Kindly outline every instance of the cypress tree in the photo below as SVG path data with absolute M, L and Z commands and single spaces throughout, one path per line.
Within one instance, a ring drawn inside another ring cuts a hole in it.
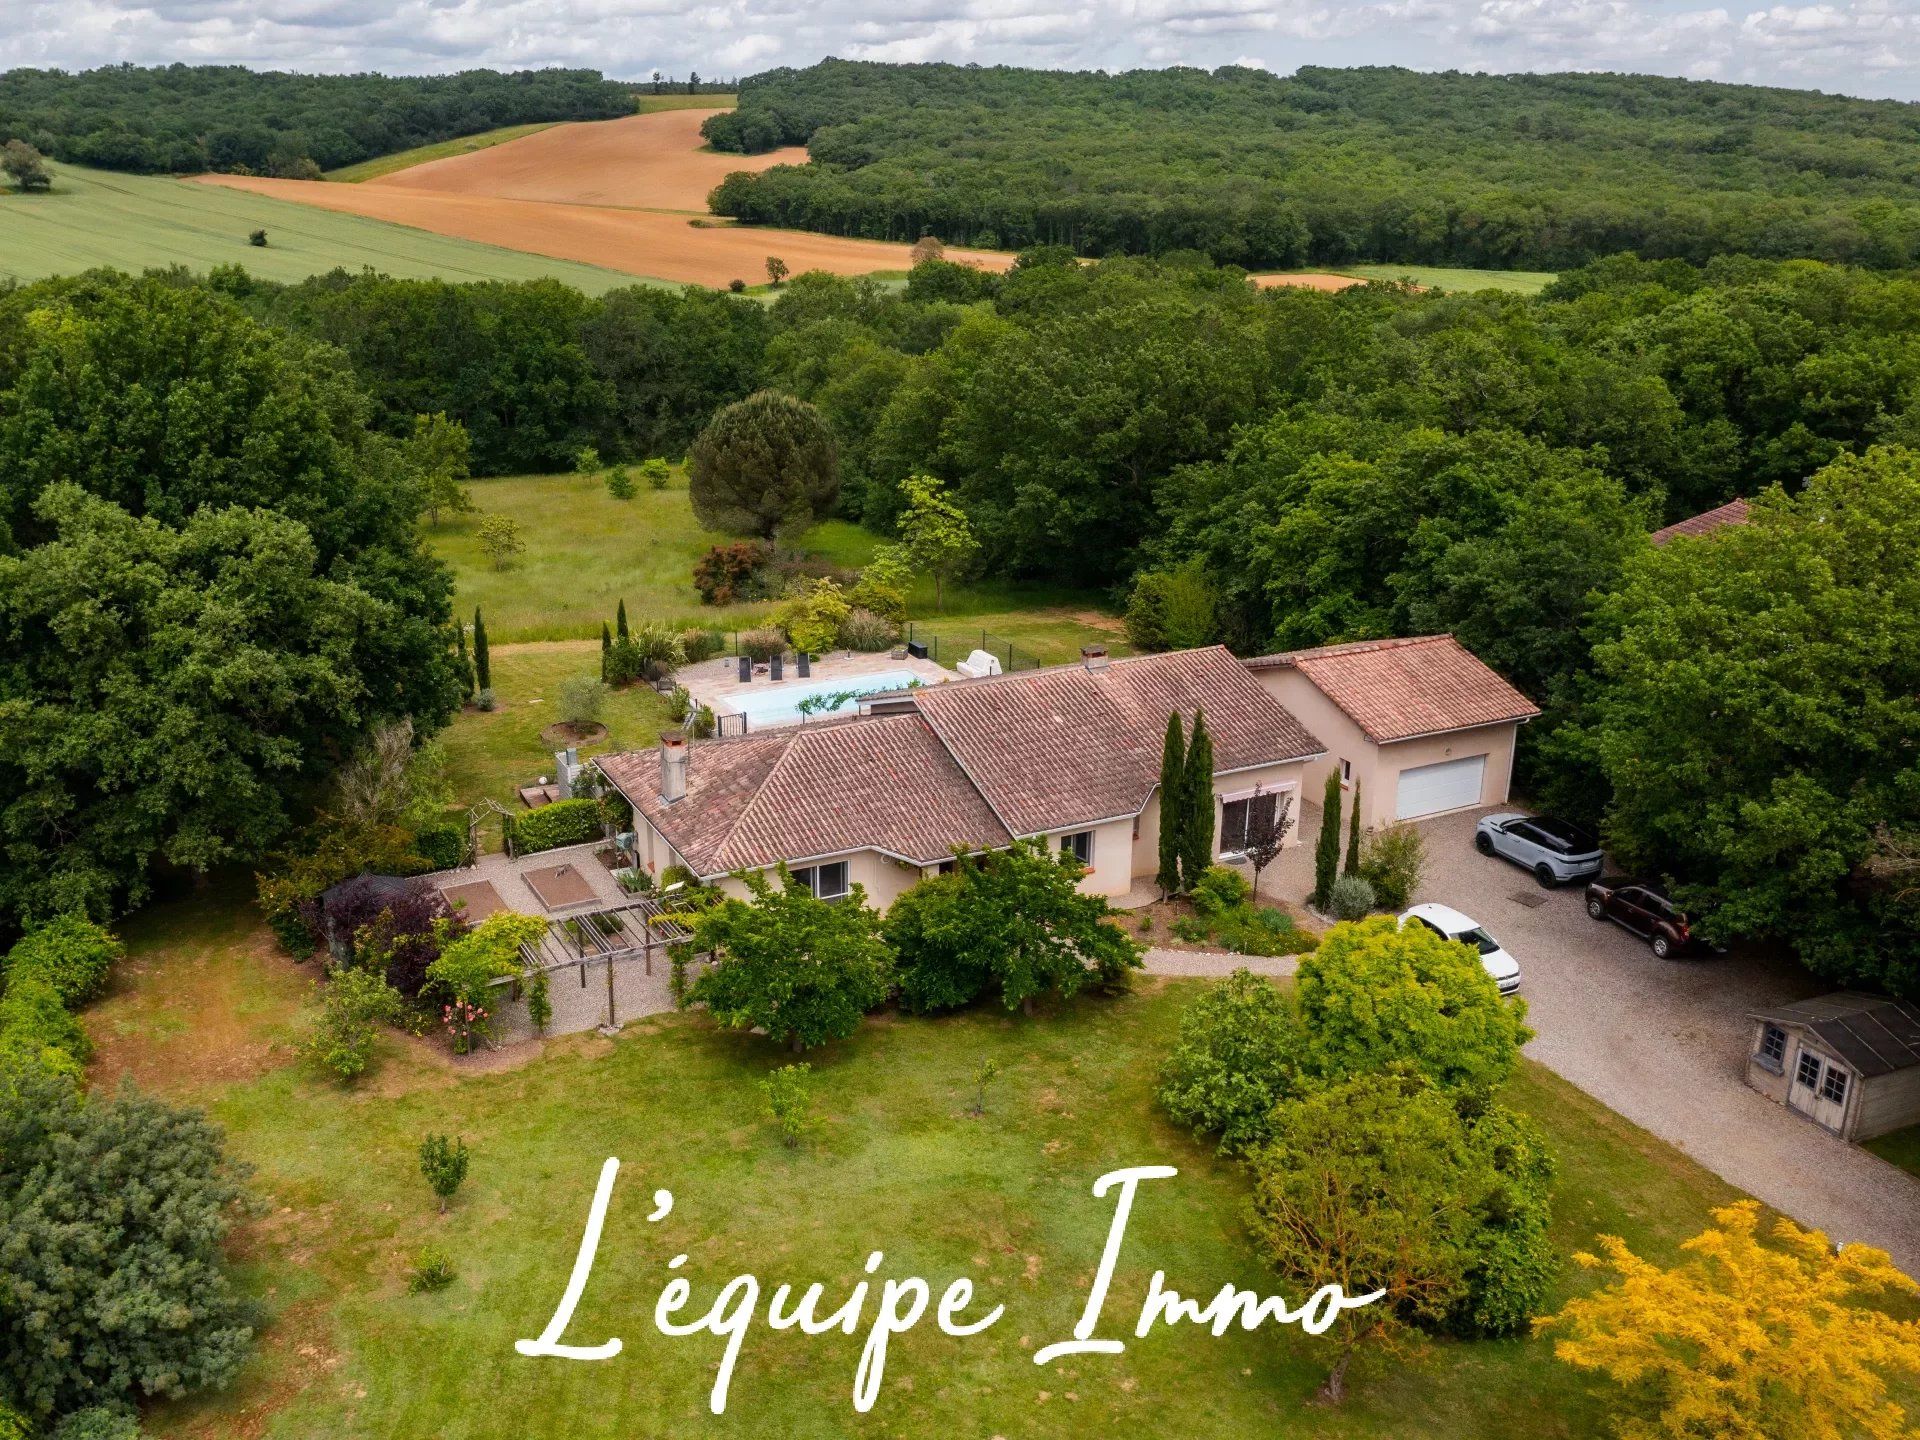
M 473 666 L 468 656 L 464 625 L 456 624 L 456 638 L 457 670 L 462 683 L 462 703 L 470 698 L 475 687 Z
M 1183 782 L 1186 793 L 1181 852 L 1182 879 L 1186 888 L 1191 889 L 1213 860 L 1216 825 L 1214 809 L 1214 752 L 1202 711 L 1197 708 L 1183 770 Z
M 1159 865 L 1156 882 L 1165 894 L 1174 894 L 1180 889 L 1179 863 L 1183 814 L 1186 806 L 1184 779 L 1185 736 L 1178 711 L 1169 714 L 1161 765 L 1158 849 Z
M 618 604 L 616 623 L 616 638 L 623 643 L 627 642 L 630 638 L 629 625 L 623 597 Z
M 612 641 L 608 625 L 604 621 L 602 626 L 601 645 L 600 676 L 602 683 L 608 683 L 609 667 Z
M 489 648 L 480 607 L 475 607 L 473 651 L 477 686 L 481 690 L 491 689 Z
M 1340 778 L 1338 769 L 1329 772 L 1324 793 L 1322 821 L 1316 844 L 1315 861 L 1315 887 L 1309 902 L 1317 909 L 1324 911 L 1330 902 L 1331 889 L 1336 877 L 1340 859 L 1341 797 Z
M 1354 875 L 1359 873 L 1361 841 L 1361 788 L 1357 781 L 1353 790 L 1352 805 L 1347 846 L 1343 869 L 1345 874 Z

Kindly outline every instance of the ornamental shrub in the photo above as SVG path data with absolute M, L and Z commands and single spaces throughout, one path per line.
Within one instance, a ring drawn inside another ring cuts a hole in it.
M 661 458 L 655 457 L 642 462 L 639 468 L 640 477 L 655 491 L 665 490 L 669 486 L 670 476 L 670 468 L 667 461 Z
M 136 1416 L 130 1411 L 102 1406 L 94 1406 L 66 1415 L 50 1433 L 49 1440 L 141 1440 L 141 1431 Z
M 855 606 L 840 624 L 838 643 L 845 649 L 862 652 L 873 652 L 891 648 L 898 633 L 897 626 L 885 617 L 867 609 Z
M 450 1253 L 438 1245 L 428 1244 L 420 1250 L 408 1275 L 408 1293 L 416 1294 L 436 1292 L 449 1286 L 457 1277 L 457 1265 Z
M 1183 1012 L 1178 1040 L 1161 1071 L 1157 1098 L 1177 1125 L 1217 1138 L 1222 1153 L 1240 1153 L 1269 1139 L 1272 1107 L 1297 1088 L 1298 1025 L 1286 994 L 1269 980 L 1239 969 L 1204 993 Z
M 1368 834 L 1362 850 L 1358 873 L 1372 885 L 1376 901 L 1381 908 L 1396 912 L 1407 908 L 1420 882 L 1425 862 L 1424 841 L 1418 829 L 1411 824 L 1397 823 Z
M 466 859 L 468 837 L 466 827 L 452 822 L 426 826 L 415 833 L 415 849 L 433 871 L 456 868 Z
M 1359 921 L 1374 911 L 1376 899 L 1373 887 L 1362 875 L 1341 874 L 1335 879 L 1331 887 L 1329 901 L 1332 914 L 1340 921 Z
M 59 992 L 48 981 L 32 976 L 16 976 L 10 980 L 4 996 L 0 996 L 0 1048 L 14 1056 L 37 1057 L 53 1068 L 70 1072 L 89 1057 L 91 1050 L 84 1030 L 66 1007 Z
M 681 631 L 678 638 L 685 662 L 689 664 L 699 663 L 720 654 L 725 647 L 725 639 L 722 631 L 709 627 L 691 627 Z
M 762 541 L 743 540 L 714 546 L 694 566 L 692 578 L 704 604 L 726 605 L 763 596 L 766 590 L 762 573 L 772 560 L 772 546 Z
M 121 956 L 123 946 L 110 932 L 80 915 L 64 915 L 34 929 L 12 947 L 0 965 L 0 977 L 12 982 L 32 976 L 51 985 L 66 1006 L 75 1006 L 97 997 L 105 987 L 112 964 Z
M 1196 913 L 1204 919 L 1212 919 L 1246 902 L 1251 897 L 1251 888 L 1247 880 L 1235 869 L 1222 865 L 1213 865 L 1206 868 L 1192 887 L 1191 898 Z
M 633 474 L 628 468 L 623 466 L 612 469 L 607 473 L 605 481 L 606 487 L 611 497 L 620 500 L 627 500 L 632 498 L 636 492 L 636 486 Z
M 317 1017 L 302 1046 L 306 1059 L 344 1083 L 354 1082 L 368 1069 L 381 1025 L 397 1022 L 402 1012 L 402 999 L 379 972 L 354 968 L 336 971 L 320 991 Z
M 512 819 L 508 827 L 516 852 L 526 854 L 598 839 L 602 833 L 601 811 L 597 801 L 587 798 L 576 798 L 554 802 Z
M 803 591 L 781 608 L 781 621 L 796 650 L 808 653 L 821 653 L 833 648 L 838 639 L 841 628 L 851 613 L 851 608 L 840 586 L 831 579 L 805 581 Z
M 757 663 L 763 663 L 771 659 L 774 655 L 784 653 L 787 641 L 784 632 L 776 628 L 763 627 L 742 631 L 738 637 L 739 651 Z

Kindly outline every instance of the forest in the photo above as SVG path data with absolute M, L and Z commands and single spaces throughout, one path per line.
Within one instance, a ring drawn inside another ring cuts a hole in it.
M 591 71 L 555 69 L 504 73 L 481 69 L 446 76 L 314 75 L 177 64 L 161 67 L 111 66 L 82 72 L 18 69 L 0 74 L 0 142 L 20 138 L 54 159 L 111 170 L 178 173 L 220 171 L 304 178 L 383 154 L 505 126 L 538 122 L 614 118 L 634 111 L 634 90 Z
M 709 118 L 704 131 L 715 148 L 747 153 L 806 143 L 813 163 L 733 175 L 713 193 L 713 209 L 750 222 L 901 241 L 931 233 L 947 243 L 1011 248 L 1060 243 L 1085 256 L 1195 249 L 1219 263 L 1265 268 L 1374 262 L 1560 270 L 1620 252 L 1699 261 L 1729 253 L 1900 268 L 1920 254 L 1920 178 L 1909 158 L 1920 135 L 1920 107 L 1805 92 L 1615 74 L 1495 75 L 1304 67 L 1288 78 L 1241 67 L 1104 73 L 829 61 L 802 70 L 778 69 L 743 80 L 738 110 Z

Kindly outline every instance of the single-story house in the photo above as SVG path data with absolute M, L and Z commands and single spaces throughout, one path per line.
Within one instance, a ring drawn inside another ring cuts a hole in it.
M 1540 713 L 1535 705 L 1448 634 L 1343 644 L 1256 657 L 1243 663 L 1278 702 L 1325 742 L 1326 754 L 1304 767 L 1308 798 L 1318 800 L 1330 772 L 1338 771 L 1350 805 L 1353 788 L 1359 787 L 1362 826 L 1372 827 L 1507 801 L 1518 726 Z
M 1752 1087 L 1848 1140 L 1864 1140 L 1920 1122 L 1920 1004 L 1859 992 L 1841 992 L 1801 1002 L 1749 1012 L 1753 1029 L 1745 1078 Z
M 951 865 L 954 850 L 989 850 L 1032 836 L 1073 854 L 1087 867 L 1083 889 L 1118 897 L 1158 870 L 1159 772 L 1168 714 L 1204 712 L 1215 753 L 1216 849 L 1231 857 L 1252 809 L 1291 794 L 1297 816 L 1304 767 L 1324 754 L 1322 742 L 1223 647 L 1114 659 L 1096 645 L 1076 665 L 957 681 L 868 699 L 862 716 L 694 744 L 675 731 L 653 749 L 599 757 L 596 767 L 632 805 L 639 862 L 655 876 L 675 864 L 739 894 L 734 872 L 768 869 L 783 861 L 821 897 L 843 896 L 856 881 L 882 910 L 918 880 Z
M 1750 508 L 1746 499 L 1736 499 L 1723 505 L 1656 530 L 1649 537 L 1652 544 L 1657 547 L 1663 546 L 1675 538 L 1702 536 L 1726 527 L 1744 524 L 1749 520 Z

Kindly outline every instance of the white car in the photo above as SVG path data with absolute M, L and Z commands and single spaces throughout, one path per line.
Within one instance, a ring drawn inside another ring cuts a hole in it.
M 1521 967 L 1479 923 L 1465 914 L 1448 906 L 1428 903 L 1414 906 L 1399 917 L 1403 928 L 1408 921 L 1415 921 L 1447 940 L 1466 943 L 1478 951 L 1483 967 L 1494 980 L 1502 996 L 1514 994 L 1521 985 Z

